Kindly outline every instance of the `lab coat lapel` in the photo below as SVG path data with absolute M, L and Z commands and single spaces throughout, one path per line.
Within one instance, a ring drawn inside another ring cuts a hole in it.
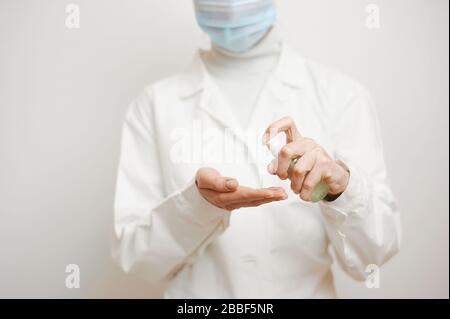
M 234 131 L 240 126 L 236 118 L 232 113 L 230 109 L 226 103 L 223 96 L 212 80 L 209 76 L 205 75 L 205 86 L 199 103 L 199 107 L 209 114 L 213 118 L 224 128 Z
M 197 100 L 198 106 L 217 122 L 220 125 L 225 128 L 234 129 L 238 127 L 237 119 L 234 117 L 231 111 L 227 106 L 222 95 L 209 75 L 203 62 L 201 59 L 201 53 L 199 52 L 195 57 L 193 62 L 187 70 L 182 75 L 180 79 L 180 97 L 183 99 L 188 98 L 199 93 Z
M 282 117 L 291 115 L 293 106 L 290 102 L 291 96 L 298 90 L 306 86 L 306 71 L 303 60 L 294 53 L 287 45 L 283 44 L 282 50 L 278 64 L 267 81 L 265 86 L 261 93 L 256 106 L 249 123 L 250 127 L 266 127 L 272 122 Z

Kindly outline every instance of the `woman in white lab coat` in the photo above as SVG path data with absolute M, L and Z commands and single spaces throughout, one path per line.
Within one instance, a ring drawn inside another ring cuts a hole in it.
M 114 255 L 124 271 L 139 273 L 149 281 L 167 281 L 166 298 L 318 298 L 335 297 L 331 268 L 331 246 L 341 267 L 356 280 L 365 280 L 369 267 L 380 266 L 398 251 L 400 238 L 399 215 L 387 179 L 375 109 L 365 89 L 352 79 L 300 57 L 281 40 L 274 25 L 275 11 L 273 0 L 194 0 L 198 24 L 212 39 L 212 49 L 198 53 L 189 67 L 181 73 L 148 86 L 129 108 L 124 125 L 115 204 L 115 232 Z M 272 161 L 261 142 L 266 142 L 282 131 L 286 136 L 286 144 Z M 318 183 L 326 184 L 328 193 L 316 203 L 313 190 Z

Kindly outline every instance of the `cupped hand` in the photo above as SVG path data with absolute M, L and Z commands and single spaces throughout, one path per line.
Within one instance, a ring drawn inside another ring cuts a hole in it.
M 196 183 L 200 193 L 208 202 L 217 207 L 230 211 L 245 207 L 255 207 L 277 201 L 285 200 L 287 196 L 286 192 L 280 187 L 276 187 L 257 189 L 242 186 L 241 187 L 236 179 L 222 176 L 218 171 L 212 168 L 202 168 L 197 171 L 196 178 Z

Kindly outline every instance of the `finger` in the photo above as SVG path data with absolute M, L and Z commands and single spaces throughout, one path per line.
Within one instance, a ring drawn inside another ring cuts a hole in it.
M 276 158 L 274 159 L 268 164 L 267 169 L 268 173 L 273 175 L 276 174 L 277 169 L 278 165 L 278 161 Z
M 267 199 L 265 200 L 261 200 L 249 202 L 237 203 L 231 205 L 227 207 L 226 208 L 226 209 L 231 211 L 234 210 L 241 208 L 248 207 L 256 207 L 267 204 L 272 202 L 284 200 L 285 199 Z
M 291 188 L 295 194 L 299 194 L 303 184 L 305 178 L 307 174 L 311 171 L 315 164 L 317 156 L 315 150 L 308 152 L 299 159 L 293 169 L 290 177 L 291 181 Z
M 249 207 L 257 207 L 262 205 L 267 204 L 274 201 L 275 200 L 262 200 L 258 201 L 249 202 L 239 203 L 235 203 L 225 208 L 230 211 L 231 211 L 242 208 Z
M 280 152 L 278 158 L 278 164 L 276 174 L 283 180 L 288 178 L 288 169 L 290 165 L 292 160 L 300 156 L 302 156 L 307 152 L 313 150 L 317 146 L 315 142 L 311 139 L 307 138 L 303 138 L 299 140 L 288 144 L 283 147 Z
M 285 199 L 287 196 L 286 192 L 280 187 L 269 188 L 259 189 L 254 189 L 246 187 L 239 187 L 237 191 L 230 193 L 219 193 L 217 196 L 217 200 L 220 205 L 226 206 L 231 204 L 249 202 L 268 199 L 273 200 Z
M 312 193 L 316 185 L 321 181 L 323 176 L 327 174 L 326 169 L 327 171 L 327 166 L 320 163 L 319 164 L 316 160 L 316 163 L 313 168 L 306 176 L 301 189 L 300 192 L 300 196 L 303 200 L 307 201 L 311 201 L 312 199 Z
M 272 123 L 266 130 L 263 137 L 263 143 L 265 144 L 272 138 L 278 134 L 278 133 L 283 132 L 286 134 L 287 141 L 285 142 L 289 143 L 302 137 L 298 130 L 293 119 L 290 117 L 284 117 L 279 120 Z
M 264 188 L 260 189 L 256 189 L 245 187 L 239 187 L 238 191 L 228 194 L 223 194 L 222 196 L 229 204 L 238 203 L 249 202 L 268 199 L 275 200 L 285 198 L 287 195 L 282 187 L 278 187 Z
M 230 192 L 235 191 L 238 187 L 238 183 L 236 179 L 221 176 L 219 172 L 212 168 L 201 168 L 197 173 L 196 181 L 198 188 L 204 189 L 208 189 L 213 190 L 219 192 Z

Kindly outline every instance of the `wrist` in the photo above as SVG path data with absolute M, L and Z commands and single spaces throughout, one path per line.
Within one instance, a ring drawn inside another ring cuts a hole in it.
M 330 191 L 324 199 L 326 201 L 330 202 L 335 200 L 339 198 L 346 190 L 349 183 L 350 177 L 350 171 L 347 165 L 341 161 L 339 160 L 335 160 L 335 163 L 340 167 L 338 168 L 345 171 L 341 174 L 343 174 L 341 178 L 342 182 L 339 184 L 343 185 L 340 190 L 334 191 Z

